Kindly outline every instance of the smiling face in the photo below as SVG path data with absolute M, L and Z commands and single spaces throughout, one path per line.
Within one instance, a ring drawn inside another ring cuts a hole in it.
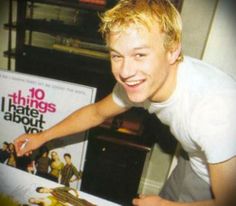
M 139 25 L 131 24 L 126 30 L 118 32 L 110 32 L 108 39 L 108 45 L 110 49 L 112 72 L 115 78 L 124 88 L 130 100 L 134 102 L 141 102 L 147 99 L 154 101 L 164 101 L 170 96 L 174 89 L 175 85 L 176 68 L 177 68 L 176 58 L 177 58 L 176 52 L 166 51 L 163 45 L 164 38 L 164 34 L 159 31 L 157 24 L 152 26 L 149 30 L 147 27 Z

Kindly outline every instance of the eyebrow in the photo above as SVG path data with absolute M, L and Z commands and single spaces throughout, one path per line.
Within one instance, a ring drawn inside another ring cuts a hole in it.
M 133 49 L 134 51 L 144 49 L 150 49 L 150 47 L 143 45 L 145 46 L 140 46 Z M 108 49 L 111 53 L 111 51 L 121 54 L 120 52 L 113 48 L 109 47 L 108 48 Z
M 117 51 L 117 50 L 110 47 L 108 47 L 108 51 L 112 52 L 110 51 L 118 53 L 120 54 L 121 53 Z

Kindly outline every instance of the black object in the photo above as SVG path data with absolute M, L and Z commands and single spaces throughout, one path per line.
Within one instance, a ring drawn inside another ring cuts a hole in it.
M 106 199 L 123 205 L 132 205 L 132 200 L 137 194 L 138 189 L 142 173 L 146 155 L 150 148 L 143 146 L 135 144 L 131 144 L 125 140 L 119 139 L 113 137 L 103 136 L 99 136 L 95 137 L 90 137 L 87 152 L 84 171 L 83 175 L 82 180 L 81 190 L 86 192 Z

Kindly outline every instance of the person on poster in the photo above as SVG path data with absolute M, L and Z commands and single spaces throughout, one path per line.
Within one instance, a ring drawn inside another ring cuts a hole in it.
M 59 177 L 60 183 L 68 187 L 70 186 L 70 182 L 74 182 L 74 181 L 82 179 L 81 178 L 82 174 L 81 170 L 80 173 L 72 163 L 71 156 L 69 153 L 65 153 L 64 156 L 65 161 L 66 163 L 61 170 Z M 75 176 L 74 177 L 74 178 L 71 177 Z
M 2 144 L 2 148 L 0 150 L 0 163 L 5 163 L 5 162 L 9 157 L 10 153 L 9 155 L 9 143 L 7 142 L 3 142 Z
M 8 145 L 9 151 L 9 156 L 7 160 L 6 164 L 10 166 L 15 167 L 17 166 L 17 156 L 15 148 L 13 143 L 9 143 L 9 147 Z
M 62 167 L 63 169 L 64 164 L 61 160 L 57 152 L 56 151 L 52 151 L 51 154 L 51 158 L 50 169 L 51 167 L 49 174 L 49 179 L 53 181 L 57 182 L 59 181 L 59 177 Z
M 37 175 L 41 177 L 49 179 L 47 178 L 49 178 L 48 171 L 49 173 L 49 168 L 51 161 L 51 160 L 48 156 L 49 151 L 48 150 L 47 148 L 43 146 L 43 147 L 40 148 L 40 156 L 35 160 L 36 174 Z
M 59 137 L 83 131 L 100 124 L 106 119 L 126 111 L 132 107 L 142 107 L 153 113 L 165 124 L 169 126 L 171 131 L 187 154 L 188 158 L 181 158 L 160 194 L 152 195 L 142 195 L 138 198 L 133 198 L 133 205 L 140 206 L 166 206 L 170 205 L 213 206 L 218 205 L 231 206 L 236 205 L 236 146 L 235 142 L 236 134 L 235 124 L 236 120 L 236 81 L 220 70 L 199 60 L 183 55 L 181 49 L 182 23 L 180 15 L 169 0 L 120 0 L 116 6 L 104 13 L 101 17 L 102 22 L 100 28 L 109 49 L 112 72 L 117 82 L 111 94 L 97 102 L 79 109 L 54 126 L 38 134 L 25 134 L 15 139 L 15 144 L 18 155 L 28 154 L 33 150 L 48 141 Z M 28 143 L 24 149 L 20 150 L 21 145 L 28 139 Z
M 41 187 L 37 187 L 36 190 L 39 193 L 43 193 L 48 194 L 48 196 L 37 198 L 33 197 L 29 198 L 28 202 L 32 204 L 34 204 L 44 206 L 96 206 L 84 199 L 79 198 L 79 194 L 78 191 L 72 188 L 66 187 L 57 187 L 53 188 Z

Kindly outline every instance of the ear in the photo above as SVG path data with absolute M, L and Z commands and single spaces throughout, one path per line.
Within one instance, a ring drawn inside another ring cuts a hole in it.
M 180 43 L 177 44 L 172 48 L 168 51 L 168 58 L 169 64 L 174 64 L 178 58 L 181 52 L 181 50 L 182 48 Z

